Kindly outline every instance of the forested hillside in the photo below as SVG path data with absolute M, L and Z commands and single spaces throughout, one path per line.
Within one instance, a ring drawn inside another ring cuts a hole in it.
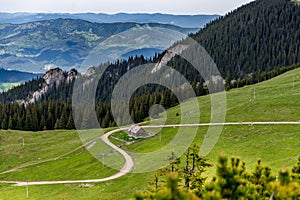
M 208 51 L 216 63 L 223 76 L 229 71 L 233 79 L 241 78 L 249 75 L 250 73 L 264 71 L 269 71 L 277 67 L 292 65 L 300 62 L 300 6 L 289 0 L 258 0 L 236 10 L 213 22 L 197 33 L 190 36 L 199 42 Z
M 300 6 L 288 0 L 259 0 L 240 8 L 211 23 L 197 33 L 190 36 L 206 48 L 208 53 L 212 56 L 226 82 L 226 90 L 235 87 L 240 87 L 246 84 L 250 84 L 269 79 L 286 71 L 299 67 L 300 57 Z M 39 100 L 36 105 L 29 105 L 26 110 L 23 105 L 8 104 L 13 101 L 25 99 L 40 87 L 40 80 L 36 80 L 0 95 L 0 101 L 6 105 L 0 106 L 0 119 L 2 123 L 0 127 L 4 129 L 9 128 L 16 129 L 35 130 L 61 128 L 75 128 L 72 122 L 71 99 L 73 83 L 64 83 L 52 89 Z M 156 55 L 149 59 L 142 57 L 131 57 L 127 60 L 119 60 L 110 64 L 98 85 L 96 110 L 97 116 L 102 127 L 115 125 L 110 109 L 109 100 L 115 84 L 127 72 L 135 67 L 143 64 L 159 62 L 165 54 L 165 52 L 160 55 Z M 148 110 L 154 104 L 161 104 L 168 109 L 178 103 L 174 95 L 168 90 L 156 85 L 148 85 L 139 89 L 131 99 L 130 106 L 131 114 L 136 123 L 148 116 Z M 188 62 L 181 58 L 175 57 L 168 64 L 185 76 L 190 81 L 198 96 L 207 94 L 207 87 L 202 78 Z M 83 113 L 81 119 L 82 123 L 81 128 L 92 128 L 86 126 L 85 122 L 89 120 L 90 113 Z M 27 125 L 27 118 L 29 124 L 33 124 L 32 119 L 42 119 L 33 127 Z M 101 71 L 101 65 L 95 69 L 95 73 Z M 42 123 L 43 119 L 49 124 Z M 84 76 L 83 80 L 89 79 Z

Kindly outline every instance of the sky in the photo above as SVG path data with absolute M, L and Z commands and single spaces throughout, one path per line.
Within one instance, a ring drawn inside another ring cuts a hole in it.
M 252 0 L 0 0 L 0 12 L 32 12 L 36 13 L 39 12 L 62 13 L 81 13 L 85 12 L 104 13 L 112 14 L 121 12 L 132 13 L 157 13 L 180 14 L 219 14 L 223 15 L 228 12 L 244 4 L 251 2 Z

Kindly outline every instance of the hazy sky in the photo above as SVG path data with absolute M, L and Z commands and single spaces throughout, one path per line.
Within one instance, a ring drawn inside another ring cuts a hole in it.
M 253 0 L 0 0 L 0 12 L 70 12 L 74 13 L 79 12 L 112 13 L 126 12 L 129 13 L 155 13 L 186 14 L 223 14 Z

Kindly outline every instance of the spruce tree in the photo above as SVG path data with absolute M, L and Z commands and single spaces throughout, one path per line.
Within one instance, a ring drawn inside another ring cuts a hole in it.
M 75 126 L 73 118 L 71 111 L 68 118 L 68 121 L 66 127 L 68 129 L 75 129 Z
M 24 130 L 27 131 L 31 131 L 33 126 L 32 125 L 32 117 L 29 109 L 27 109 L 26 112 L 25 120 L 24 125 Z

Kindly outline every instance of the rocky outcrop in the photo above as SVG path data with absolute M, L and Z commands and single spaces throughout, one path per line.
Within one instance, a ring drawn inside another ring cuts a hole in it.
M 67 81 L 69 83 L 73 81 L 73 80 L 77 78 L 80 74 L 76 69 L 72 69 L 68 72 Z
M 66 74 L 61 70 L 63 69 L 57 68 L 53 69 L 52 69 L 46 72 L 46 73 L 43 77 L 44 81 L 45 80 L 46 85 L 52 88 L 54 86 L 58 87 L 61 83 L 65 82 L 67 77 L 66 78 Z
M 83 76 L 88 77 L 89 77 L 95 74 L 96 72 L 96 67 L 91 67 L 87 69 L 87 70 L 83 75 Z
M 62 84 L 65 83 L 69 83 L 81 75 L 80 74 L 77 70 L 73 69 L 72 69 L 68 72 L 64 72 L 63 70 L 59 68 L 48 70 L 42 78 L 44 79 L 44 82 L 37 91 L 35 91 L 26 99 L 28 100 L 21 100 L 22 103 L 26 105 L 26 104 L 30 103 L 34 103 L 38 101 L 50 90 L 54 87 L 58 87 Z
M 153 69 L 152 68 L 151 74 L 153 74 L 157 72 L 161 69 L 163 65 L 167 65 L 168 62 L 178 54 L 178 55 L 182 53 L 182 52 L 188 48 L 188 45 L 185 45 L 179 44 L 169 49 L 165 54 L 159 63 L 157 63 Z
M 189 45 L 185 44 L 178 44 L 174 46 L 167 50 L 162 58 L 159 63 L 158 62 L 152 70 L 151 69 L 151 74 L 159 73 L 163 73 L 161 72 L 162 67 L 167 65 L 169 61 L 171 61 L 176 55 L 180 55 L 181 54 L 188 48 L 189 48 Z M 203 84 L 206 86 L 210 84 L 211 83 L 215 85 L 219 84 L 217 83 L 221 83 L 225 86 L 226 82 L 220 75 L 212 75 L 209 80 L 205 80 L 207 81 Z M 171 69 L 165 74 L 165 78 L 171 78 L 171 76 L 174 71 L 175 70 Z M 180 86 L 183 90 L 185 86 L 184 84 Z M 199 82 L 196 84 L 200 84 Z

